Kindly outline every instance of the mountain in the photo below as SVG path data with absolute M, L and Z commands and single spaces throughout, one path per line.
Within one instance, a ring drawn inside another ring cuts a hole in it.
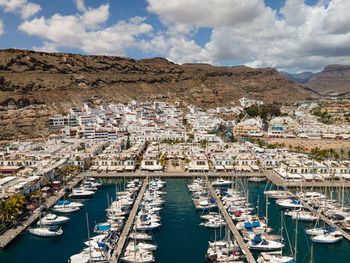
M 327 65 L 323 71 L 316 75 L 312 77 L 303 84 L 313 90 L 319 93 L 324 95 L 329 94 L 350 94 L 350 65 Z
M 293 81 L 271 68 L 254 69 L 243 66 L 229 67 L 217 67 L 206 64 L 190 64 L 178 65 L 161 58 L 137 60 L 122 57 L 108 56 L 91 56 L 63 53 L 49 53 L 12 49 L 0 50 L 0 140 L 34 138 L 46 136 L 49 132 L 47 128 L 48 117 L 54 114 L 67 112 L 71 106 L 80 107 L 85 102 L 104 103 L 125 102 L 135 99 L 146 101 L 176 101 L 180 100 L 204 108 L 228 105 L 244 96 L 263 100 L 267 102 L 280 101 L 293 101 L 300 100 L 316 95 L 303 85 Z
M 305 72 L 293 74 L 283 71 L 281 71 L 279 72 L 291 79 L 295 81 L 300 83 L 304 83 L 310 79 L 312 77 L 318 74 L 319 73 Z

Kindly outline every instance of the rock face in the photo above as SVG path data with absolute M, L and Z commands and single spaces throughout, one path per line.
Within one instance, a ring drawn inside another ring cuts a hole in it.
M 46 128 L 48 116 L 68 111 L 69 107 L 75 106 L 79 107 L 85 102 L 90 101 L 100 103 L 125 102 L 135 99 L 148 100 L 174 101 L 179 100 L 205 108 L 227 105 L 232 101 L 236 101 L 241 97 L 246 96 L 271 102 L 276 101 L 295 101 L 316 95 L 302 85 L 291 80 L 271 68 L 254 69 L 243 66 L 231 67 L 217 67 L 206 64 L 190 64 L 178 65 L 161 58 L 138 60 L 120 57 L 106 56 L 90 56 L 62 53 L 49 53 L 10 49 L 0 51 L 0 140 L 32 138 L 46 136 L 48 132 Z
M 328 94 L 332 93 L 341 94 L 346 94 L 346 93 L 350 94 L 350 66 L 346 65 L 330 65 L 325 67 L 323 71 L 316 75 L 311 78 L 303 84 L 311 89 L 321 94 Z

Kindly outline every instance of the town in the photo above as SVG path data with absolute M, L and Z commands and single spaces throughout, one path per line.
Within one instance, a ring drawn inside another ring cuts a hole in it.
M 231 108 L 219 107 L 215 109 L 203 110 L 191 105 L 187 105 L 180 101 L 174 103 L 133 101 L 128 104 L 96 105 L 85 103 L 83 108 L 72 108 L 63 114 L 50 117 L 47 124 L 51 133 L 48 137 L 31 141 L 15 141 L 4 144 L 0 153 L 1 218 L 2 218 L 0 245 L 4 249 L 24 230 L 41 215 L 41 211 L 48 209 L 64 196 L 85 178 L 95 178 L 104 180 L 114 178 L 169 178 L 247 178 L 252 182 L 262 182 L 268 179 L 274 186 L 293 189 L 307 187 L 320 189 L 350 187 L 350 131 L 347 127 L 350 113 L 350 101 L 331 98 L 323 101 L 306 101 L 288 105 L 267 105 L 261 101 L 245 98 L 239 99 L 239 104 L 232 103 Z M 18 223 L 25 222 L 22 227 L 18 228 Z

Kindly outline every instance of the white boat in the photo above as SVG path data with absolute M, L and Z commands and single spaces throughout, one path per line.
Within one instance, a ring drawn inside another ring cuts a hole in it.
M 318 216 L 310 212 L 306 211 L 288 211 L 290 212 L 286 212 L 285 215 L 290 216 L 295 220 L 298 219 L 300 221 L 314 221 L 318 220 Z
M 252 177 L 247 180 L 250 182 L 265 182 L 267 180 L 266 177 Z
M 87 247 L 89 248 L 84 249 L 81 253 L 74 255 L 70 257 L 69 263 L 88 263 L 92 262 L 107 263 L 109 262 L 106 256 L 106 252 L 99 249 L 91 248 Z
M 125 253 L 123 257 L 121 257 L 121 259 L 123 262 L 132 263 L 149 263 L 154 261 L 154 257 L 152 253 L 148 251 L 142 250 L 139 250 L 135 251 L 125 251 Z
M 227 180 L 221 179 L 223 178 L 218 178 L 218 179 L 212 182 L 212 185 L 213 187 L 218 186 L 228 186 L 232 184 L 232 182 Z
M 68 207 L 78 207 L 80 208 L 84 206 L 82 203 L 78 202 L 74 202 L 67 200 L 61 200 L 59 201 L 58 201 L 56 205 L 55 204 L 54 208 L 58 208 L 63 206 Z
M 144 222 L 141 221 L 137 221 L 136 226 L 136 230 L 150 230 L 155 229 L 161 226 L 161 224 L 157 222 L 148 221 Z
M 59 216 L 50 213 L 46 215 L 37 222 L 38 225 L 56 225 L 65 223 L 69 221 L 69 218 L 65 216 Z
M 152 236 L 149 235 L 145 233 L 134 232 L 130 234 L 129 237 L 129 238 L 139 240 L 152 240 Z
M 42 237 L 50 237 L 59 236 L 63 234 L 63 230 L 57 225 L 55 225 L 51 227 L 45 227 L 29 228 L 28 230 L 31 234 Z
M 281 243 L 276 241 L 268 241 L 262 238 L 260 237 L 262 236 L 255 236 L 254 239 L 250 240 L 247 245 L 250 250 L 264 251 L 268 251 L 279 250 L 285 246 Z
M 277 204 L 282 207 L 285 208 L 302 208 L 303 206 L 301 201 L 289 199 L 283 199 L 281 200 L 277 200 L 276 203 Z
M 328 233 L 321 235 L 319 235 L 311 237 L 311 240 L 316 243 L 320 243 L 329 244 L 335 243 L 339 241 L 343 238 L 341 234 L 339 235 L 338 233 L 330 232 L 332 233 Z
M 281 263 L 294 262 L 294 258 L 293 257 L 285 256 L 271 253 L 263 252 L 262 252 L 260 256 L 258 258 L 257 263 Z M 278 253 L 280 253 L 279 251 Z
M 205 200 L 198 202 L 195 203 L 196 209 L 199 210 L 203 211 L 204 210 L 209 210 L 217 207 L 217 205 L 215 201 L 215 199 L 210 199 L 212 200 Z
M 268 191 L 264 191 L 264 194 L 269 196 L 269 198 L 274 199 L 281 199 L 290 198 L 290 196 L 286 191 L 280 190 L 270 190 Z
M 54 206 L 51 210 L 58 213 L 72 213 L 80 211 L 80 208 L 79 207 L 67 206 Z
M 144 242 L 140 242 L 136 243 L 136 249 L 138 250 L 142 250 L 153 251 L 157 249 L 157 245 L 151 244 Z M 134 251 L 135 249 L 135 243 L 133 242 L 129 242 L 126 248 L 126 250 L 130 251 Z
M 86 190 L 83 188 L 75 188 L 69 196 L 69 197 L 74 198 L 90 197 L 96 193 L 94 191 Z
M 206 222 L 202 223 L 199 224 L 202 226 L 203 226 L 211 228 L 218 228 L 226 225 L 226 221 L 224 219 L 220 219 L 220 218 L 218 219 L 211 219 Z

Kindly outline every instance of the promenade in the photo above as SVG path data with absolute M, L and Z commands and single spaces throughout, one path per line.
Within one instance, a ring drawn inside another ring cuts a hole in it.
M 83 180 L 84 176 L 83 174 L 78 174 L 72 181 L 68 182 L 66 188 L 63 188 L 58 192 L 52 195 L 48 198 L 37 208 L 32 212 L 30 214 L 24 221 L 19 222 L 5 232 L 0 236 L 0 249 L 5 249 L 17 239 L 23 231 L 24 231 L 36 221 L 40 216 L 42 212 L 40 208 L 43 204 L 48 210 L 51 207 L 59 200 L 64 196 L 67 191 L 71 189 L 78 184 Z

